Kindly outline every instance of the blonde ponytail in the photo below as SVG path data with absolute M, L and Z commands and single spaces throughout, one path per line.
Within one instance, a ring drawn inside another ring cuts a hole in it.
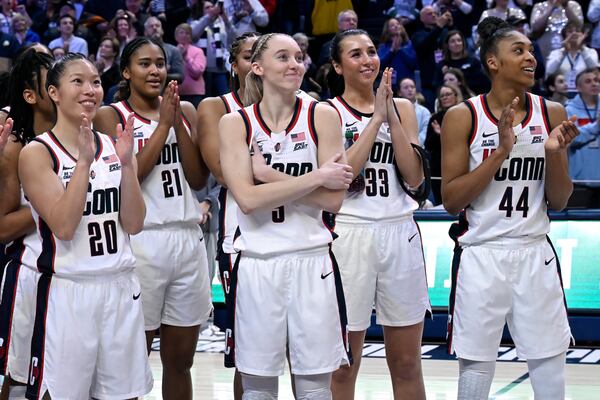
M 258 76 L 251 70 L 246 76 L 245 80 L 244 101 L 244 105 L 247 106 L 261 101 L 263 96 L 263 86 L 262 77 Z

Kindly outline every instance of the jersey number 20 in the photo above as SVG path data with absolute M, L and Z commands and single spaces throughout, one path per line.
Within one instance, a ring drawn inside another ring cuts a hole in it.
M 113 220 L 107 220 L 101 225 L 97 222 L 92 222 L 88 224 L 88 229 L 91 257 L 105 255 L 105 249 L 107 254 L 115 254 L 117 251 L 117 241 L 116 222 Z

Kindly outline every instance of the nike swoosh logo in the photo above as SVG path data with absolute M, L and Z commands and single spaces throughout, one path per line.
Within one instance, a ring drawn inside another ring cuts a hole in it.
M 133 301 L 134 300 L 140 299 L 139 298 L 141 294 L 141 292 L 136 295 L 134 293 L 133 297 Z
M 325 275 L 324 276 L 322 272 L 321 276 L 321 279 L 324 279 L 328 276 L 334 272 L 332 271 L 330 272 Z
M 345 123 L 345 127 L 350 127 L 356 124 L 358 121 L 356 121 L 350 124 L 348 123 Z
M 545 260 L 545 264 L 546 266 L 548 265 L 553 261 L 555 257 L 553 257 L 549 260 Z
M 416 232 L 415 234 L 408 239 L 408 242 L 410 242 L 414 239 L 417 234 Z
M 143 125 L 136 127 L 134 126 L 133 130 L 136 131 L 144 127 L 143 126 Z
M 493 136 L 498 134 L 498 132 L 494 132 L 496 133 L 488 133 L 490 134 L 483 133 L 482 136 L 483 137 L 485 138 Z

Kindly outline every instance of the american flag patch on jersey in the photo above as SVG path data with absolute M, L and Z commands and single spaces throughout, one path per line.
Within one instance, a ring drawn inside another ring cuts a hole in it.
M 119 161 L 118 157 L 114 154 L 110 154 L 112 155 L 102 157 L 103 161 L 108 164 L 114 163 Z
M 529 128 L 531 136 L 532 135 L 542 135 L 542 130 L 541 126 L 530 126 Z
M 301 133 L 292 133 L 291 136 L 292 142 L 297 142 L 306 140 L 306 136 L 304 132 L 299 132 Z

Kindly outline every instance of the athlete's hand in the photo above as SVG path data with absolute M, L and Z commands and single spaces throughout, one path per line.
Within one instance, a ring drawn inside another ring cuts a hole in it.
M 173 126 L 177 128 L 184 128 L 183 120 L 182 115 L 181 104 L 178 84 L 174 80 L 173 89 L 173 99 L 172 97 L 174 112 L 174 117 Z
M 504 108 L 500 117 L 498 124 L 499 143 L 498 150 L 502 150 L 508 155 L 511 151 L 513 147 L 515 140 L 515 135 L 513 129 L 513 125 L 515 113 L 515 107 L 517 106 L 519 99 L 515 98 L 508 106 Z
M 130 113 L 127 119 L 124 130 L 120 123 L 118 124 L 116 129 L 117 139 L 115 146 L 116 153 L 123 167 L 130 165 L 133 157 L 133 133 L 134 117 L 134 113 Z
M 165 126 L 169 128 L 174 127 L 175 119 L 175 102 L 174 98 L 176 94 L 176 81 L 170 81 L 165 88 L 159 111 L 159 125 Z
M 332 190 L 348 189 L 353 179 L 352 167 L 350 165 L 338 163 L 342 159 L 343 153 L 341 152 L 336 154 L 321 166 L 318 170 L 319 175 L 321 179 L 321 186 L 325 187 Z
M 78 163 L 80 162 L 84 163 L 89 166 L 93 162 L 95 154 L 94 141 L 94 136 L 91 127 L 91 122 L 83 112 L 81 115 L 82 120 L 80 126 L 80 133 L 78 139 Z
M 434 121 L 436 120 L 432 121 L 431 126 L 433 130 L 437 135 L 441 135 L 441 128 L 440 124 L 436 121 Z
M 546 152 L 551 153 L 557 152 L 566 149 L 569 144 L 573 141 L 575 137 L 579 135 L 579 130 L 575 124 L 576 116 L 572 116 L 569 120 L 563 122 L 553 129 L 545 143 L 544 148 Z
M 252 149 L 251 158 L 253 175 L 255 180 L 256 181 L 264 183 L 267 183 L 266 174 L 272 167 L 268 166 L 264 157 L 260 150 L 255 138 L 253 138 L 252 143 Z
M 391 76 L 390 69 L 386 68 L 383 73 L 379 86 L 376 92 L 375 100 L 373 118 L 376 122 L 381 123 L 387 122 L 387 98 L 388 94 L 386 84 L 387 79 L 388 75 Z
M 13 122 L 12 118 L 7 118 L 4 125 L 0 125 L 0 155 L 1 155 L 8 141 L 9 136 L 12 131 L 13 126 Z
M 211 204 L 209 201 L 205 200 L 201 202 L 200 201 L 199 207 L 200 205 L 200 224 L 203 225 L 207 223 L 212 217 L 212 215 L 210 212 Z

